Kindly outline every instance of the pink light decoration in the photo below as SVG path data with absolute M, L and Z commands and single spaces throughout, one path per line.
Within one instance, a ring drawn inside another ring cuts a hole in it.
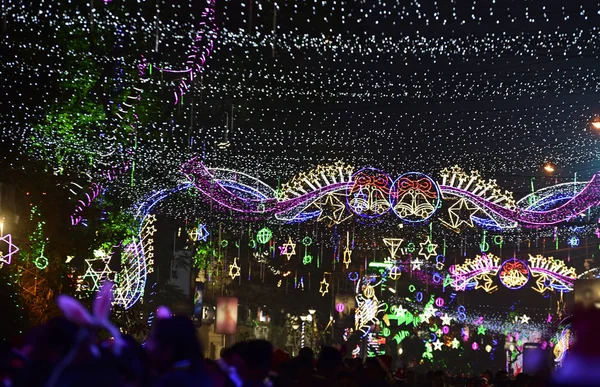
M 479 346 L 477 342 L 473 342 L 471 347 L 472 347 L 473 350 L 478 350 L 479 348 Z
M 440 297 L 438 297 L 435 301 L 436 306 L 439 307 L 443 307 L 444 303 L 444 299 Z
M 15 245 L 12 242 L 12 238 L 11 234 L 7 234 L 1 237 L 0 236 L 0 241 L 2 241 L 8 244 L 8 254 L 4 256 L 1 252 L 0 255 L 0 263 L 2 263 L 11 264 L 12 260 L 12 256 L 18 252 L 19 248 Z
M 446 335 L 448 334 L 450 330 L 449 326 L 443 326 L 442 329 L 443 334 L 447 334 Z
M 338 303 L 336 306 L 336 311 L 340 313 L 342 313 L 345 309 L 345 305 L 342 303 Z

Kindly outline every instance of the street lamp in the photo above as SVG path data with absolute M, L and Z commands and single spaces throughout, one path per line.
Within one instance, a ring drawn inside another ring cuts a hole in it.
M 544 170 L 549 173 L 553 173 L 555 170 L 555 165 L 551 162 L 547 162 L 544 166 Z

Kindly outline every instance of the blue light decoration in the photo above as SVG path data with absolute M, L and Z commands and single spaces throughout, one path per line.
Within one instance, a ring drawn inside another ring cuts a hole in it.
M 394 213 L 403 221 L 409 223 L 422 223 L 427 222 L 441 205 L 441 195 L 439 187 L 435 181 L 429 176 L 419 172 L 410 172 L 402 174 L 393 184 L 389 194 L 389 200 L 392 206 Z
M 575 247 L 579 246 L 580 242 L 580 240 L 577 236 L 573 235 L 574 236 L 569 237 L 568 241 L 568 245 L 571 247 Z

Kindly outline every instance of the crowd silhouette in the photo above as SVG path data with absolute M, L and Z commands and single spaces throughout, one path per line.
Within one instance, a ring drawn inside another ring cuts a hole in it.
M 159 310 L 146 342 L 142 344 L 127 335 L 122 335 L 109 321 L 111 302 L 111 287 L 109 283 L 101 289 L 90 314 L 75 298 L 60 295 L 57 302 L 65 317 L 54 318 L 30 332 L 17 348 L 3 341 L 1 349 L 1 386 L 27 387 L 93 387 L 97 386 L 124 387 L 188 387 L 213 386 L 217 387 L 300 386 L 320 387 L 451 386 L 548 386 L 548 374 L 541 373 L 532 377 L 522 373 L 512 380 L 504 370 L 493 374 L 488 371 L 476 376 L 450 375 L 442 370 L 419 373 L 410 368 L 392 369 L 392 357 L 385 355 L 366 358 L 345 358 L 338 348 L 323 346 L 316 355 L 311 348 L 302 348 L 295 358 L 264 340 L 252 340 L 239 342 L 222 350 L 218 360 L 206 359 L 193 322 L 185 316 L 173 316 L 165 309 Z

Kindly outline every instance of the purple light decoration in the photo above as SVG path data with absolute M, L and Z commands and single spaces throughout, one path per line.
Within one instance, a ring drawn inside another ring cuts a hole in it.
M 444 303 L 444 299 L 440 297 L 438 297 L 435 301 L 436 306 L 441 308 L 442 306 L 443 308 Z
M 196 157 L 182 166 L 182 171 L 186 176 L 196 187 L 202 193 L 222 206 L 235 211 L 250 214 L 260 214 L 271 215 L 281 213 L 302 206 L 306 206 L 325 194 L 347 188 L 347 182 L 333 184 L 289 200 L 279 201 L 274 197 L 263 199 L 254 199 L 242 198 L 224 187 L 214 177 L 214 176 Z
M 486 211 L 491 212 L 499 216 L 519 223 L 524 226 L 544 226 L 553 225 L 565 221 L 574 217 L 599 203 L 600 199 L 600 178 L 596 173 L 584 188 L 575 196 L 570 199 L 560 206 L 546 211 L 532 211 L 521 208 L 513 209 L 506 208 L 485 199 L 468 191 L 449 186 L 440 186 L 441 191 L 450 193 L 460 197 L 465 197 Z
M 449 335 L 450 330 L 449 326 L 443 326 L 442 329 L 443 334 L 447 335 L 448 333 Z
M 8 244 L 8 254 L 4 256 L 1 252 L 0 255 L 0 263 L 2 263 L 11 264 L 12 260 L 12 256 L 17 253 L 20 249 L 15 245 L 12 242 L 12 238 L 11 234 L 7 234 L 1 237 L 0 236 L 0 241 L 2 241 Z
M 357 281 L 359 277 L 359 276 L 358 272 L 350 272 L 348 275 L 348 279 L 352 281 Z
M 345 309 L 345 305 L 342 303 L 338 303 L 336 306 L 336 311 L 340 313 L 342 313 Z
M 73 213 L 70 217 L 72 226 L 75 226 L 80 223 L 83 219 L 81 213 L 88 207 L 92 204 L 93 200 L 97 198 L 101 194 L 103 189 L 102 186 L 94 182 L 90 186 L 90 192 L 85 193 L 86 201 L 79 199 Z

